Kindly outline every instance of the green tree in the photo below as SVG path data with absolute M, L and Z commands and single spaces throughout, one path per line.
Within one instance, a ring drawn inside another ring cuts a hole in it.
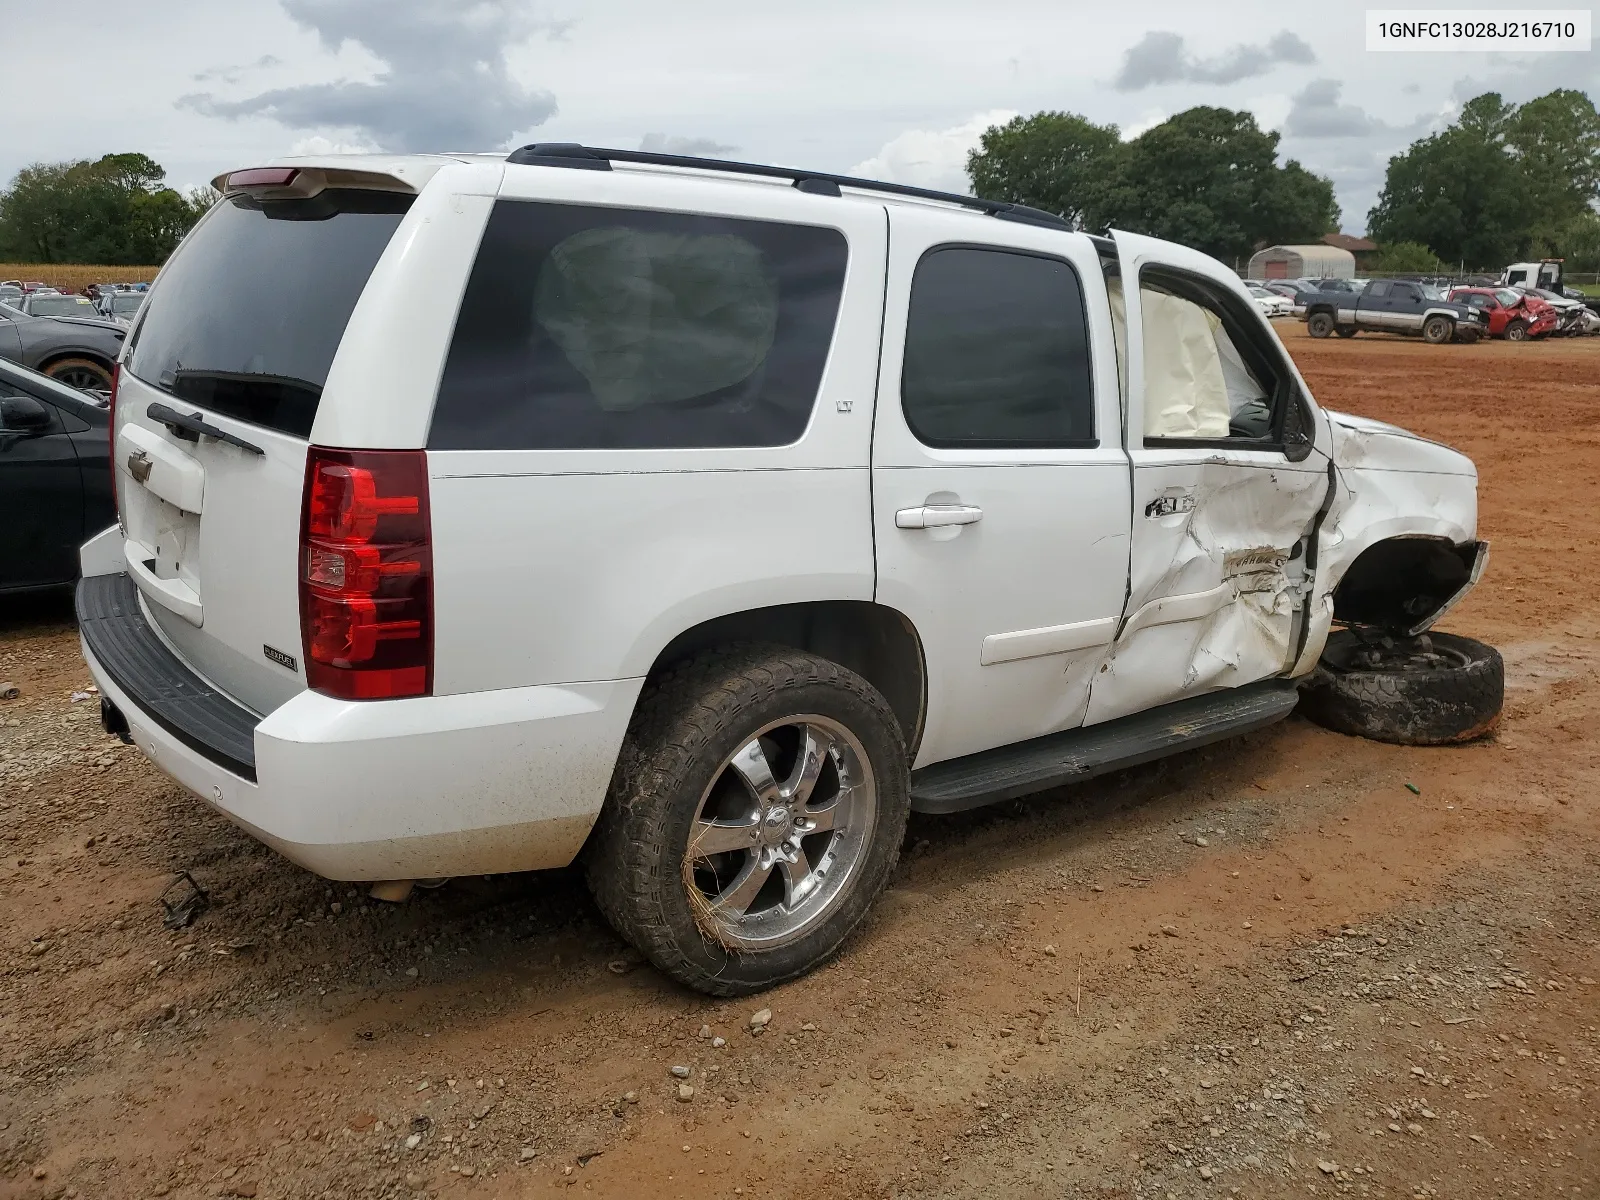
M 160 264 L 208 206 L 163 185 L 165 170 L 143 153 L 105 155 L 100 160 L 34 165 L 20 171 L 0 197 L 0 254 L 15 259 L 45 263 Z
M 1422 243 L 1446 261 L 1481 267 L 1512 261 L 1530 242 L 1531 214 L 1526 211 L 1520 171 L 1503 144 L 1500 133 L 1484 123 L 1466 121 L 1462 123 L 1419 141 L 1389 161 L 1385 185 L 1368 219 L 1369 234 L 1380 243 L 1409 242 Z
M 1186 243 L 1223 259 L 1243 259 L 1262 242 L 1313 241 L 1339 225 L 1332 183 L 1292 161 L 1277 164 L 1278 134 L 1260 129 L 1250 113 L 1201 106 L 1178 114 L 1127 143 L 1119 142 L 1116 126 L 1099 126 L 1073 113 L 1043 112 L 988 129 L 967 162 L 975 193 L 981 197 L 1021 202 L 1059 213 L 1077 225 L 1097 230 L 1110 226 Z
M 1586 272 L 1600 271 L 1600 214 L 1590 208 L 1563 221 L 1543 226 L 1536 231 L 1529 255 L 1537 258 L 1548 257 L 1565 259 L 1567 270 Z
M 1100 193 L 1095 216 L 1116 227 L 1184 243 L 1226 260 L 1246 259 L 1261 243 L 1314 241 L 1337 227 L 1339 214 L 1331 182 L 1306 170 L 1293 160 L 1280 167 L 1277 161 L 1278 133 L 1259 129 L 1251 113 L 1201 106 L 1182 112 L 1128 142 L 1111 163 L 1110 177 Z
M 1081 226 L 1098 187 L 1103 183 L 1109 158 L 1119 149 L 1118 129 L 1113 125 L 1099 126 L 1080 116 L 1063 112 L 1042 112 L 987 129 L 980 138 L 980 147 L 968 154 L 967 171 L 977 197 L 1025 204 L 1061 215 L 1076 226 Z
M 1271 212 L 1273 232 L 1263 235 L 1260 240 L 1281 243 L 1316 242 L 1325 234 L 1339 231 L 1341 211 L 1336 201 L 1332 180 L 1305 169 L 1297 160 L 1287 160 L 1276 179 L 1276 186 L 1268 195 L 1276 210 Z
M 1600 114 L 1587 94 L 1569 89 L 1558 89 L 1519 106 L 1509 104 L 1497 93 L 1485 93 L 1467 102 L 1458 121 L 1440 133 L 1420 140 L 1390 161 L 1385 187 L 1369 217 L 1369 230 L 1380 242 L 1407 241 L 1424 243 L 1444 259 L 1473 266 L 1497 266 L 1532 252 L 1555 255 L 1585 252 L 1600 196 Z
M 1571 243 L 1584 226 L 1584 218 L 1594 216 L 1593 205 L 1600 200 L 1600 113 L 1586 94 L 1569 89 L 1559 89 L 1518 107 L 1506 122 L 1505 145 L 1520 169 L 1523 193 L 1533 215 L 1530 227 L 1532 245 L 1537 251 L 1560 255 L 1563 243 Z
M 1425 245 L 1414 242 L 1399 242 L 1382 245 L 1373 263 L 1373 270 L 1380 274 L 1438 274 L 1447 270 L 1447 265 Z

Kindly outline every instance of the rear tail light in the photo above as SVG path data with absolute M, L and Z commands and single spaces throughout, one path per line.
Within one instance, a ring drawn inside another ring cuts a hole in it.
M 425 451 L 343 451 L 312 446 L 309 450 L 303 501 L 300 573 L 300 611 L 307 680 L 312 689 L 345 699 L 377 699 L 428 695 L 432 686 L 431 538 Z
M 286 187 L 292 184 L 299 173 L 297 169 L 289 168 L 258 168 L 235 171 L 229 174 L 226 180 L 226 190 L 266 187 Z

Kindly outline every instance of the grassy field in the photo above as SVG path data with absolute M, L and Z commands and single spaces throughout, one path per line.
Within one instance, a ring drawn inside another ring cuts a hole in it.
M 63 291 L 78 292 L 91 283 L 147 282 L 154 279 L 159 266 L 115 266 L 68 264 L 34 264 L 0 263 L 0 280 L 39 281 Z

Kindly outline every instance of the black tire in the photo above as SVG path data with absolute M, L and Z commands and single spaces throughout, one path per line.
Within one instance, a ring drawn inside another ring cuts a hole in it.
M 600 819 L 585 851 L 586 875 L 596 902 L 616 930 L 662 972 L 696 990 L 721 997 L 749 994 L 806 973 L 831 957 L 860 922 L 887 883 L 896 864 L 910 808 L 908 760 L 898 721 L 880 693 L 860 676 L 831 661 L 783 646 L 745 645 L 704 652 L 650 679 L 635 711 Z M 695 876 L 686 866 L 690 840 L 703 801 L 731 756 L 770 724 L 796 714 L 818 715 L 848 730 L 864 749 L 876 791 L 876 816 L 871 835 L 841 891 L 787 942 L 767 949 L 730 948 L 709 928 L 703 895 L 691 897 Z
M 1336 329 L 1337 336 L 1347 339 L 1356 336 L 1359 331 L 1355 326 L 1341 326 Z
M 1335 330 L 1335 322 L 1332 314 L 1324 311 L 1319 311 L 1311 314 L 1308 318 L 1307 323 L 1308 333 L 1315 338 L 1326 338 Z
M 1383 638 L 1341 629 L 1331 634 L 1318 667 L 1304 688 L 1300 708 L 1313 721 L 1337 732 L 1403 745 L 1445 745 L 1473 740 L 1489 734 L 1498 722 L 1504 699 L 1504 669 L 1500 653 L 1486 644 L 1453 634 L 1431 633 L 1412 639 Z
M 1520 342 L 1528 340 L 1529 335 L 1527 322 L 1520 320 L 1514 320 L 1508 324 L 1504 330 L 1504 338 L 1509 341 Z
M 1427 319 L 1422 328 L 1422 336 L 1427 343 L 1436 345 L 1450 341 L 1454 334 L 1454 324 L 1449 318 L 1436 315 Z
M 83 357 L 67 357 L 56 361 L 43 368 L 43 373 L 69 386 L 84 390 L 108 391 L 112 385 L 112 376 L 110 371 L 95 360 Z

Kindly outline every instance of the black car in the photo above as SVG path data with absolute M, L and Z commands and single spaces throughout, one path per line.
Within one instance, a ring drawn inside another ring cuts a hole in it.
M 109 320 L 30 316 L 11 306 L 0 302 L 0 358 L 33 368 L 71 387 L 87 390 L 110 391 L 114 365 L 128 329 Z
M 0 593 L 29 590 L 71 583 L 79 573 L 78 548 L 86 539 L 115 522 L 109 454 L 109 406 L 94 395 L 78 391 L 36 371 L 0 360 L 0 513 L 7 514 L 0 522 Z

